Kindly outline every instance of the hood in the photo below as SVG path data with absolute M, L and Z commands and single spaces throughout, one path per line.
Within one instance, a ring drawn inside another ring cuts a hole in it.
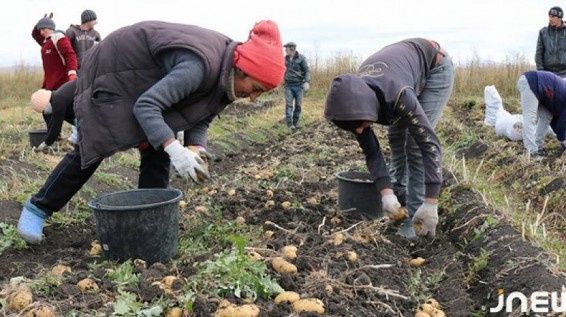
M 330 120 L 337 121 L 356 121 L 360 120 L 376 122 L 378 118 L 378 111 L 379 101 L 374 91 L 358 76 L 354 74 L 346 74 L 335 77 L 333 80 L 327 96 L 325 108 L 325 117 Z

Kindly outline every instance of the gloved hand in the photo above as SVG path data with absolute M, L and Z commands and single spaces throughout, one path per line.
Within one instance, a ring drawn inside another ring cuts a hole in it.
M 189 145 L 187 148 L 193 152 L 199 155 L 200 157 L 204 162 L 207 172 L 208 172 L 209 163 L 212 159 L 212 155 L 208 152 L 204 146 L 198 145 Z M 197 171 L 197 176 L 199 179 L 199 181 L 203 182 L 209 177 L 206 177 Z
M 49 17 L 51 20 L 53 17 L 53 13 L 51 12 L 48 17 L 47 13 L 45 13 L 43 18 Z
M 36 152 L 42 152 L 44 153 L 53 152 L 53 150 L 51 146 L 49 146 L 44 142 L 42 142 L 39 146 L 35 147 L 34 150 Z
M 406 218 L 406 214 L 404 210 L 401 206 L 396 195 L 392 194 L 387 194 L 382 196 L 381 200 L 383 209 L 387 214 L 389 218 L 396 221 L 400 221 Z
M 77 77 L 76 74 L 69 74 L 68 77 L 68 81 L 71 81 L 76 80 Z
M 304 92 L 308 92 L 310 90 L 310 86 L 309 82 L 304 82 L 302 87 L 303 87 Z
M 439 220 L 438 215 L 438 205 L 432 203 L 424 202 L 417 210 L 412 219 L 413 223 L 414 230 L 417 236 L 426 236 L 433 237 L 435 236 L 436 228 Z
M 189 176 L 196 182 L 200 184 L 201 182 L 197 174 L 197 170 L 205 179 L 210 177 L 209 173 L 204 161 L 200 158 L 199 154 L 196 153 L 182 146 L 178 140 L 176 140 L 164 148 L 170 158 L 172 163 L 176 170 L 181 176 L 185 178 Z

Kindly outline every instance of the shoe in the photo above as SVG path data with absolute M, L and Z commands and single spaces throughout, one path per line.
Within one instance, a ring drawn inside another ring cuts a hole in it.
M 411 241 L 415 241 L 419 239 L 418 238 L 414 230 L 412 220 L 411 218 L 406 218 L 403 222 L 397 233 L 397 234 L 402 236 Z
M 37 210 L 43 214 L 39 215 L 32 211 L 28 206 L 24 206 L 18 222 L 17 228 L 17 232 L 23 240 L 31 244 L 40 244 L 42 237 L 42 232 L 45 220 L 48 216 L 39 209 Z
M 295 128 L 299 128 L 303 125 L 301 125 L 299 120 L 295 120 L 294 119 L 293 124 L 295 127 Z

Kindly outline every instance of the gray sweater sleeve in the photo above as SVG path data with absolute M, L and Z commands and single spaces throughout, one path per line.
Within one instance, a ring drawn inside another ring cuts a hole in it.
M 163 53 L 160 57 L 167 74 L 139 97 L 134 106 L 133 111 L 135 116 L 146 135 L 150 144 L 157 150 L 167 140 L 176 136 L 173 131 L 165 122 L 163 116 L 163 112 L 183 99 L 187 97 L 197 89 L 203 80 L 205 66 L 201 58 L 197 55 L 187 50 L 179 49 Z

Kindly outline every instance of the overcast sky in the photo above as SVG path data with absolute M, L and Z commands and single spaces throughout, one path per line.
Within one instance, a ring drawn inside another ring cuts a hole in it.
M 209 0 L 199 1 L 177 0 L 99 0 L 95 1 L 43 0 L 11 0 L 9 8 L 5 5 L 0 12 L 0 21 L 3 31 L 0 47 L 0 67 L 9 66 L 16 64 L 41 65 L 40 48 L 30 36 L 32 28 L 44 13 L 53 12 L 57 29 L 66 30 L 70 24 L 80 24 L 80 13 L 86 8 L 97 12 L 99 24 L 95 27 L 104 37 L 117 28 L 144 20 L 160 20 L 198 25 L 219 31 L 238 41 L 246 40 L 250 29 L 258 20 L 271 19 L 279 25 L 283 42 L 292 41 L 298 43 L 298 50 L 310 58 L 332 56 L 339 52 L 353 55 L 363 59 L 385 45 L 410 37 L 427 37 L 440 42 L 459 64 L 476 55 L 483 60 L 498 62 L 517 55 L 525 56 L 534 64 L 534 55 L 539 28 L 548 24 L 548 10 L 555 5 L 561 5 L 560 1 L 538 0 L 298 0 L 271 1 L 245 0 Z

